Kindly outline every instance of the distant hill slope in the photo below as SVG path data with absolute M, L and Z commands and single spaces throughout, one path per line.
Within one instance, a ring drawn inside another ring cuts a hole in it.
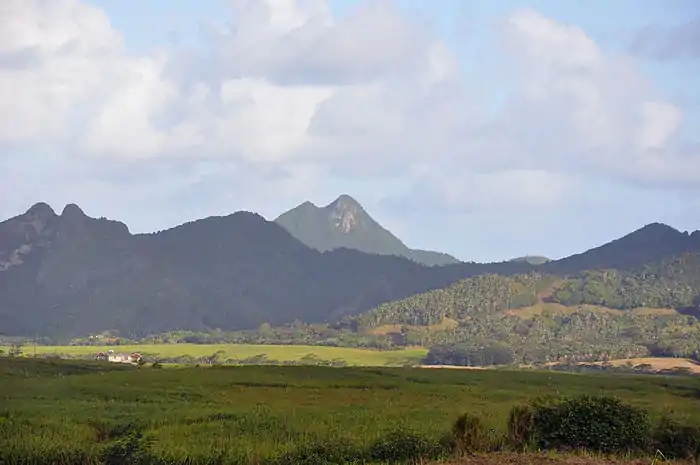
M 460 263 L 428 268 L 403 257 L 371 254 L 345 248 L 322 252 L 309 248 L 276 223 L 246 212 L 197 220 L 159 233 L 132 235 L 123 223 L 86 216 L 77 205 L 68 205 L 59 216 L 43 202 L 30 208 L 26 213 L 0 223 L 0 332 L 10 335 L 77 335 L 114 328 L 125 334 L 144 334 L 180 329 L 201 330 L 254 328 L 265 322 L 277 325 L 299 320 L 310 323 L 336 320 L 363 312 L 387 302 L 398 301 L 412 295 L 443 288 L 470 276 L 489 274 L 509 276 L 532 272 L 575 275 L 588 267 L 628 269 L 663 254 L 676 255 L 676 251 L 690 248 L 698 236 L 685 235 L 669 228 L 664 237 L 640 231 L 610 244 L 572 258 L 534 266 L 525 262 L 481 263 Z M 352 221 L 343 216 L 338 221 Z
M 679 231 L 669 226 L 659 223 L 652 223 L 622 237 L 595 248 L 558 260 L 549 262 L 542 265 L 541 270 L 548 272 L 562 274 L 575 273 L 582 270 L 607 269 L 627 269 L 638 267 L 686 252 L 700 251 L 700 231 L 696 231 L 691 234 Z
M 582 304 L 597 305 L 618 309 L 630 309 L 643 307 L 662 308 L 673 308 L 685 313 L 693 314 L 700 319 L 700 252 L 682 254 L 675 257 L 646 265 L 630 272 L 611 270 L 597 270 L 585 271 L 561 282 L 552 295 L 552 300 L 569 306 Z
M 280 215 L 275 221 L 306 245 L 320 251 L 326 251 L 341 248 L 353 249 L 372 254 L 401 256 L 429 266 L 459 263 L 457 259 L 447 254 L 436 252 L 410 249 L 399 239 L 373 219 L 356 200 L 347 195 L 341 195 L 338 199 L 324 207 L 318 207 L 310 202 L 306 202 Z
M 567 278 L 533 272 L 526 274 L 511 276 L 487 274 L 467 278 L 446 287 L 411 296 L 396 302 L 385 303 L 357 318 L 365 327 L 406 324 L 427 326 L 436 324 L 447 318 L 462 322 L 478 315 L 487 315 L 531 306 L 545 297 L 547 301 L 565 306 L 599 306 L 611 309 L 628 310 L 638 308 L 669 308 L 700 317 L 700 252 L 687 253 L 630 271 L 604 270 L 584 271 L 577 275 Z
M 345 323 L 363 333 L 384 334 L 397 344 L 430 346 L 436 363 L 455 364 L 454 350 L 461 353 L 459 364 L 483 364 L 483 357 L 504 353 L 520 363 L 597 360 L 646 356 L 690 357 L 700 361 L 700 253 L 688 253 L 631 271 L 602 270 L 585 271 L 568 279 L 534 272 L 512 276 L 488 274 L 467 278 L 442 289 L 436 289 L 393 302 L 384 303 L 369 311 L 347 319 Z

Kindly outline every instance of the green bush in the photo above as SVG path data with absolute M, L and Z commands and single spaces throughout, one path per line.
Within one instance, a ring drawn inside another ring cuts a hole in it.
M 551 402 L 536 400 L 533 404 L 533 422 L 536 442 L 542 449 L 581 449 L 609 453 L 639 452 L 647 449 L 650 430 L 647 411 L 624 404 L 616 398 L 602 396 L 598 397 L 582 396 L 579 397 Z
M 106 447 L 102 455 L 102 459 L 105 465 L 131 465 L 152 464 L 154 461 L 145 450 L 148 448 L 148 442 L 140 432 L 132 432 L 127 436 L 123 437 Z
M 688 459 L 697 458 L 700 454 L 700 427 L 687 426 L 681 425 L 671 419 L 664 417 L 654 428 L 652 435 L 652 442 L 654 449 L 662 452 L 665 457 L 672 459 Z
M 413 461 L 421 459 L 435 459 L 440 457 L 446 452 L 440 442 L 432 440 L 424 436 L 418 435 L 411 432 L 401 430 L 397 430 L 390 433 L 385 437 L 381 438 L 369 447 L 368 458 L 373 461 L 394 463 L 398 462 Z
M 132 421 L 120 422 L 100 419 L 98 420 L 91 420 L 87 423 L 91 426 L 95 433 L 95 440 L 98 442 L 103 442 L 128 436 L 146 429 L 147 425 L 143 422 L 137 421 Z
M 514 406 L 509 413 L 508 426 L 508 434 L 507 438 L 510 446 L 519 450 L 526 450 L 533 446 L 535 439 L 535 433 L 534 412 L 532 407 L 527 405 Z
M 488 451 L 491 446 L 491 438 L 488 431 L 484 426 L 480 418 L 469 414 L 462 414 L 455 422 L 452 429 L 454 441 L 453 446 L 455 451 L 459 454 L 471 454 L 471 453 Z
M 313 441 L 307 444 L 303 444 L 299 447 L 283 453 L 279 456 L 264 463 L 271 465 L 315 465 L 355 463 L 361 463 L 364 451 L 359 450 L 346 440 L 333 440 L 325 439 Z

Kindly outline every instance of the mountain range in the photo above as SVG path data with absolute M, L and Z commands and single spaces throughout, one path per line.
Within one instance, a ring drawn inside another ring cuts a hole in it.
M 650 224 L 619 239 L 577 255 L 537 265 L 525 260 L 496 263 L 457 262 L 441 266 L 426 266 L 416 262 L 438 264 L 440 254 L 425 252 L 431 259 L 420 260 L 404 244 L 375 222 L 357 202 L 344 195 L 327 207 L 319 208 L 307 202 L 270 222 L 255 213 L 239 212 L 226 216 L 205 218 L 152 234 L 131 234 L 125 223 L 87 216 L 77 205 L 67 205 L 59 215 L 46 203 L 37 203 L 25 213 L 0 223 L 0 332 L 9 335 L 48 335 L 64 337 L 111 329 L 134 335 L 177 329 L 203 330 L 255 328 L 263 323 L 278 325 L 298 320 L 306 322 L 337 321 L 416 294 L 446 287 L 471 276 L 492 273 L 508 276 L 535 271 L 554 274 L 573 274 L 589 269 L 630 269 L 686 252 L 700 251 L 700 231 L 688 234 L 659 223 Z

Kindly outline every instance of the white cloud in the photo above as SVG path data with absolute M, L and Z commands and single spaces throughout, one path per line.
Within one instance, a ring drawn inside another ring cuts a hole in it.
M 559 175 L 543 170 L 514 170 L 487 174 L 458 174 L 459 179 L 445 178 L 443 172 L 431 178 L 434 188 L 446 202 L 448 206 L 459 211 L 497 211 L 505 213 L 516 213 L 525 211 L 544 211 L 551 210 L 566 204 L 571 200 L 572 195 L 579 186 L 576 179 Z
M 580 28 L 558 23 L 530 9 L 513 12 L 502 24 L 500 53 L 512 66 L 514 85 L 502 109 L 487 121 L 476 91 L 466 87 L 457 55 L 425 24 L 399 11 L 392 2 L 367 2 L 342 19 L 334 18 L 324 0 L 232 0 L 233 27 L 214 29 L 203 54 L 163 48 L 141 56 L 130 53 L 104 13 L 77 0 L 3 0 L 0 9 L 0 144 L 27 158 L 11 164 L 15 174 L 34 164 L 36 152 L 82 177 L 67 184 L 53 179 L 54 198 L 91 190 L 110 202 L 133 183 L 135 192 L 167 204 L 169 193 L 192 192 L 208 180 L 220 190 L 214 209 L 260 208 L 269 210 L 288 205 L 285 196 L 314 198 L 329 177 L 376 179 L 379 192 L 386 176 L 402 177 L 423 198 L 469 210 L 557 209 L 575 196 L 581 179 L 589 175 L 647 184 L 678 183 L 700 186 L 700 152 L 682 148 L 677 138 L 684 111 L 657 94 L 634 58 L 605 51 Z M 172 162 L 181 167 L 181 175 L 159 175 L 148 190 L 152 165 Z M 106 168 L 128 163 L 131 175 L 109 178 Z M 15 197 L 23 199 L 38 187 L 23 183 Z M 51 179 L 49 168 L 31 179 Z

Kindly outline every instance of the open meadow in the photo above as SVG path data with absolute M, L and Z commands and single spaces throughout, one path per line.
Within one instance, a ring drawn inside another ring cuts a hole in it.
M 299 361 L 306 357 L 313 356 L 323 360 L 340 360 L 351 366 L 400 366 L 408 364 L 417 364 L 427 353 L 427 349 L 405 349 L 388 351 L 353 348 L 298 345 L 216 344 L 143 344 L 139 345 L 97 346 L 24 346 L 24 352 L 29 355 L 50 355 L 76 357 L 93 356 L 100 351 L 111 350 L 128 353 L 136 352 L 151 358 L 173 358 L 187 356 L 196 358 L 211 356 L 216 353 L 222 351 L 225 358 L 242 360 L 264 355 L 269 361 L 288 362 Z M 10 347 L 0 347 L 4 351 L 9 352 Z
M 648 409 L 654 419 L 664 414 L 686 424 L 700 424 L 700 380 L 692 378 L 630 375 L 583 375 L 528 371 L 464 370 L 427 370 L 415 368 L 339 368 L 304 366 L 223 366 L 162 369 L 85 361 L 0 357 L 0 463 L 98 464 L 103 463 L 196 464 L 232 463 L 247 464 L 345 463 L 361 451 L 372 451 L 370 457 L 392 459 L 403 453 L 440 458 L 437 450 L 461 413 L 477 415 L 494 434 L 505 434 L 511 408 L 540 396 L 608 395 L 618 397 L 631 405 Z

